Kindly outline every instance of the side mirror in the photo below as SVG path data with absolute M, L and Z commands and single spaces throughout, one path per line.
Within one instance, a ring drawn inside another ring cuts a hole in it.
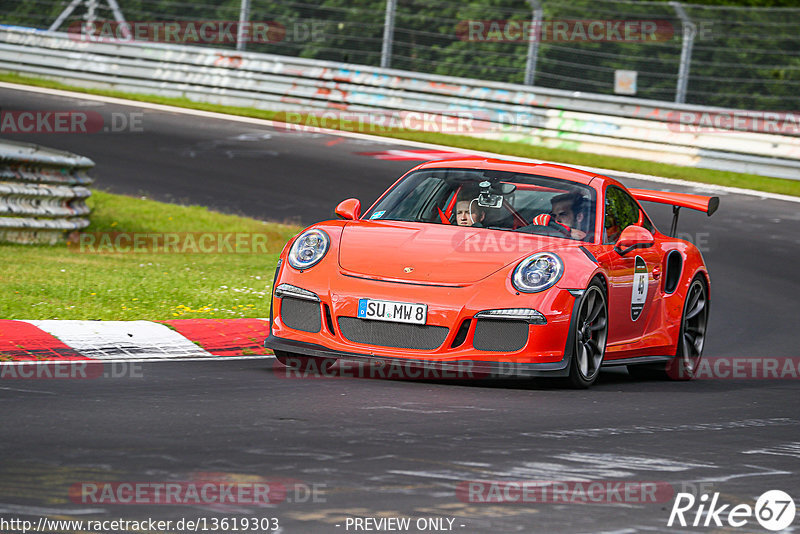
M 630 225 L 623 230 L 614 248 L 614 249 L 620 256 L 624 256 L 633 250 L 643 248 L 648 248 L 654 246 L 654 238 L 651 232 L 640 226 Z
M 361 205 L 359 200 L 355 198 L 350 198 L 339 203 L 335 210 L 336 215 L 347 220 L 354 220 L 359 218 L 361 213 Z

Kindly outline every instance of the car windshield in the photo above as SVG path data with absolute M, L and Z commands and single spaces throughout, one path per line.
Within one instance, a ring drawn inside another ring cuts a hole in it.
M 592 188 L 573 182 L 554 178 L 503 171 L 455 168 L 451 169 L 430 169 L 413 172 L 389 191 L 363 218 L 374 220 L 389 220 L 480 227 L 498 230 L 514 231 L 589 241 L 593 240 L 594 219 L 596 198 Z

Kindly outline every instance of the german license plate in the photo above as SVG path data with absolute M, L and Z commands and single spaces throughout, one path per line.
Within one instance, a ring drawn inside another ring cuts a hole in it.
M 358 312 L 358 317 L 364 319 L 417 324 L 425 324 L 427 316 L 427 305 L 377 300 L 363 298 L 359 299 Z

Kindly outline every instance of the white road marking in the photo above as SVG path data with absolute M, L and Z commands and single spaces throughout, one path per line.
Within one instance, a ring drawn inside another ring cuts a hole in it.
M 800 459 L 800 442 L 793 442 L 789 443 L 781 444 L 773 447 L 743 451 L 743 454 L 759 454 L 774 455 L 792 457 Z
M 360 409 L 369 410 L 392 410 L 405 412 L 422 413 L 429 414 L 448 413 L 452 412 L 449 410 L 427 410 L 423 409 L 409 408 L 397 406 L 373 406 L 371 407 L 363 407 Z
M 24 389 L 18 388 L 4 387 L 0 387 L 0 390 L 16 391 L 21 392 L 38 393 L 42 394 L 55 395 L 58 394 L 54 392 L 35 390 Z
M 705 477 L 701 479 L 697 480 L 697 482 L 726 482 L 733 479 L 761 476 L 771 476 L 792 475 L 792 472 L 776 470 L 766 471 L 762 467 L 750 465 L 744 465 L 743 467 L 753 468 L 760 471 L 753 473 L 744 473 L 708 478 Z
M 710 464 L 689 462 L 684 459 L 677 461 L 655 457 L 639 457 L 609 453 L 588 453 L 572 452 L 572 453 L 553 455 L 554 458 L 591 465 L 606 466 L 612 465 L 617 468 L 629 469 L 634 471 L 641 470 L 665 472 L 679 472 L 695 468 L 715 468 L 716 466 Z
M 789 418 L 769 418 L 767 419 L 751 419 L 713 423 L 694 423 L 675 425 L 638 425 L 614 428 L 594 428 L 548 431 L 532 433 L 523 433 L 524 436 L 555 438 L 559 439 L 564 438 L 579 437 L 583 438 L 592 437 L 600 437 L 618 435 L 643 434 L 654 434 L 664 432 L 689 431 L 719 431 L 740 428 L 757 428 L 769 426 L 800 425 L 800 420 Z
M 388 473 L 415 477 L 430 478 L 449 480 L 459 480 L 463 477 L 460 473 L 448 472 L 438 472 L 418 471 L 396 470 L 389 470 Z
M 162 324 L 146 321 L 91 321 L 69 320 L 39 320 L 27 322 L 49 333 L 79 353 L 92 359 L 105 360 L 121 359 L 126 362 L 134 358 L 144 359 L 153 358 L 215 358 L 215 357 L 177 332 Z
M 86 515 L 101 514 L 105 513 L 106 509 L 100 508 L 70 509 L 71 508 L 51 508 L 21 505 L 4 503 L 0 503 L 0 513 L 6 513 L 24 515 L 42 516 L 58 514 Z

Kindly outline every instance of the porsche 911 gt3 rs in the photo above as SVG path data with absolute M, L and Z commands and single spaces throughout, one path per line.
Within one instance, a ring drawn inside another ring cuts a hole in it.
M 563 166 L 473 158 L 422 163 L 398 180 L 363 215 L 358 199 L 344 200 L 335 210 L 340 219 L 316 223 L 293 238 L 282 251 L 274 282 L 269 336 L 265 342 L 280 361 L 355 360 L 420 365 L 456 366 L 467 363 L 489 370 L 514 370 L 517 375 L 567 377 L 572 385 L 586 388 L 596 381 L 601 366 L 626 365 L 633 375 L 657 374 L 676 379 L 692 379 L 703 352 L 710 302 L 710 279 L 702 255 L 692 243 L 674 237 L 679 209 L 690 208 L 712 215 L 720 201 L 713 197 L 626 188 L 613 178 Z M 640 200 L 673 205 L 674 219 L 669 236 L 660 232 L 641 207 Z

